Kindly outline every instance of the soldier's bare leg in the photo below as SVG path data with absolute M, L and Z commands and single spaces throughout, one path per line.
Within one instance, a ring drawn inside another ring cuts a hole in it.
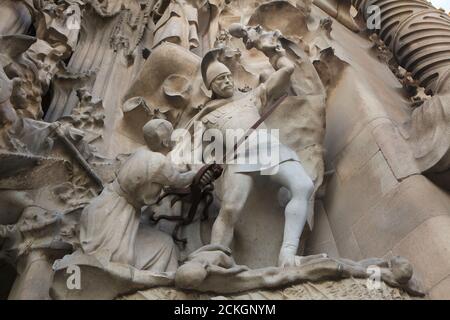
M 309 200 L 313 192 L 314 186 L 313 182 L 299 162 L 291 161 L 281 163 L 277 174 L 270 176 L 271 179 L 289 190 L 291 197 L 285 208 L 285 223 L 283 241 L 280 251 L 278 263 L 279 267 L 291 266 L 295 266 L 295 258 L 298 248 L 301 234 L 306 223 L 308 211 L 308 206 Z
M 253 179 L 248 175 L 240 173 L 234 173 L 229 170 L 225 170 L 223 174 L 222 187 L 223 193 L 222 197 L 221 208 L 212 229 L 211 240 L 211 244 L 219 244 L 230 248 L 233 239 L 234 227 L 238 220 L 253 186 Z

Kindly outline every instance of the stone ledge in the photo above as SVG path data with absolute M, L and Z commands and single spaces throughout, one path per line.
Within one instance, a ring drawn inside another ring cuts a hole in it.
M 256 290 L 234 295 L 219 295 L 198 293 L 170 288 L 156 288 L 140 291 L 117 298 L 119 300 L 256 300 L 337 300 L 404 300 L 419 299 L 411 297 L 401 289 L 391 288 L 382 282 L 379 289 L 368 289 L 366 280 L 350 278 L 342 280 L 338 282 L 332 281 L 326 281 L 318 283 L 304 283 L 277 290 Z

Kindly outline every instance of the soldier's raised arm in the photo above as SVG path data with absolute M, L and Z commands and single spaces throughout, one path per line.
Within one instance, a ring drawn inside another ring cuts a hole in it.
M 286 56 L 285 54 L 281 55 L 277 58 L 275 62 L 271 62 L 276 72 L 272 73 L 269 77 L 266 82 L 266 90 L 268 99 L 276 99 L 283 95 L 288 89 L 290 85 L 291 75 L 293 74 L 295 66 Z

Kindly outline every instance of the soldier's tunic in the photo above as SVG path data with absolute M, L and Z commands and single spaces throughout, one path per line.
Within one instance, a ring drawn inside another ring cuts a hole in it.
M 202 111 L 207 114 L 199 116 L 206 129 L 217 129 L 221 131 L 227 146 L 227 153 L 234 148 L 234 141 L 226 141 L 227 130 L 238 130 L 245 131 L 253 126 L 260 118 L 267 103 L 266 85 L 262 84 L 248 93 L 227 99 L 217 101 L 213 100 Z M 263 122 L 238 149 L 236 153 L 237 157 L 234 163 L 228 165 L 228 170 L 232 170 L 235 172 L 255 172 L 259 171 L 264 174 L 270 174 L 277 169 L 280 164 L 289 161 L 300 161 L 295 152 L 280 142 L 277 137 Z M 223 159 L 214 159 L 219 163 Z M 212 111 L 207 112 L 208 108 Z M 265 154 L 270 157 L 264 157 Z

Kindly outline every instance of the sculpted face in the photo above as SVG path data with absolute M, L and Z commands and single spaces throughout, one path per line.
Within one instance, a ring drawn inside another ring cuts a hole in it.
M 217 97 L 222 98 L 229 98 L 233 96 L 234 92 L 234 80 L 233 82 L 232 74 L 228 72 L 229 73 L 224 73 L 216 77 L 211 84 L 211 90 L 214 92 Z

